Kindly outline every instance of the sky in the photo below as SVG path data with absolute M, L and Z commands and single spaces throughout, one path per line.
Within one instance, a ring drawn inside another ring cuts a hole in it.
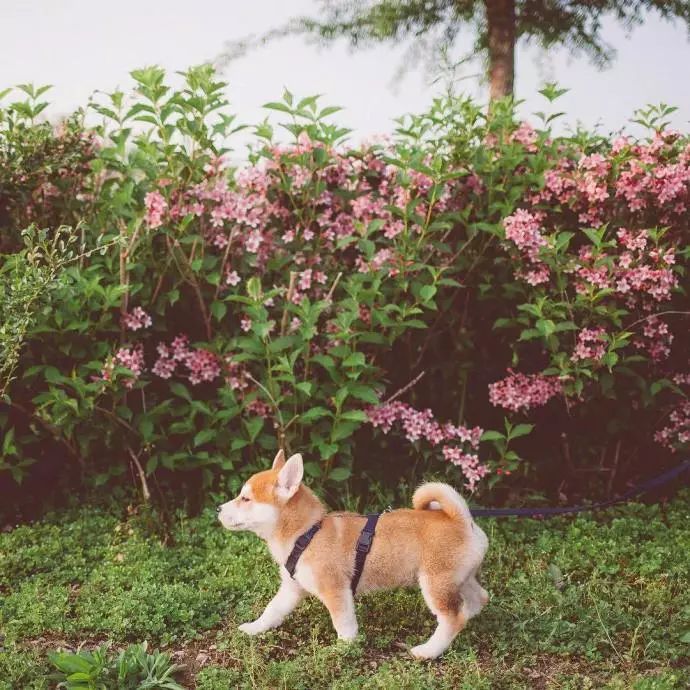
M 310 13 L 319 5 L 313 0 L 193 0 L 121 0 L 116 4 L 89 0 L 1 0 L 0 17 L 3 39 L 0 43 L 0 89 L 18 83 L 52 84 L 50 113 L 54 118 L 86 103 L 93 90 L 131 89 L 130 70 L 157 63 L 171 72 L 217 58 L 226 43 L 282 25 L 291 16 Z M 280 97 L 285 86 L 298 96 L 323 94 L 322 103 L 345 107 L 338 121 L 354 130 L 354 140 L 392 131 L 392 119 L 407 112 L 422 112 L 441 87 L 422 68 L 401 79 L 395 78 L 404 54 L 404 46 L 383 47 L 352 53 L 344 42 L 323 50 L 296 37 L 275 42 L 231 63 L 223 70 L 232 107 L 242 122 L 254 123 L 266 116 L 260 105 Z M 520 110 L 527 119 L 546 104 L 537 92 L 546 81 L 555 81 L 571 90 L 557 103 L 567 114 L 562 126 L 598 126 L 606 133 L 626 127 L 636 108 L 659 101 L 678 106 L 671 123 L 680 130 L 690 131 L 690 89 L 686 78 L 690 55 L 687 28 L 663 22 L 653 15 L 629 36 L 614 21 L 605 21 L 604 36 L 619 52 L 611 68 L 601 72 L 585 58 L 573 58 L 564 51 L 545 52 L 521 45 L 517 53 L 517 96 L 525 101 Z M 458 81 L 457 89 L 481 97 L 487 92 L 475 78 Z M 458 45 L 458 56 L 470 48 L 468 37 Z

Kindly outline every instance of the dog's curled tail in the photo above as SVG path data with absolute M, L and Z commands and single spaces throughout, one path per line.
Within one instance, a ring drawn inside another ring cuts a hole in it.
M 439 509 L 452 519 L 464 522 L 470 526 L 472 523 L 472 517 L 468 507 L 465 501 L 457 491 L 447 484 L 438 482 L 422 484 L 415 492 L 412 499 L 413 509 L 418 510 Z

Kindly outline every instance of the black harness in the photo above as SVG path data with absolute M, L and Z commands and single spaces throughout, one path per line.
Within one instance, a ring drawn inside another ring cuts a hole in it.
M 355 564 L 354 572 L 351 582 L 351 590 L 354 595 L 363 572 L 366 559 L 371 547 L 375 533 L 376 527 L 380 514 L 369 514 L 365 525 L 361 532 L 356 545 Z M 285 568 L 293 579 L 297 564 L 299 559 L 308 546 L 315 535 L 322 526 L 322 521 L 315 524 L 298 538 L 285 564 Z
M 293 579 L 298 560 L 311 541 L 314 536 L 321 527 L 322 523 L 320 520 L 298 538 L 286 562 L 285 566 L 288 572 Z

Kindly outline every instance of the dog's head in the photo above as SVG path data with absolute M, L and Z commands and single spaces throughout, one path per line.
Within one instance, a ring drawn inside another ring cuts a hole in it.
M 269 535 L 277 524 L 281 513 L 289 501 L 298 491 L 303 475 L 303 463 L 301 455 L 297 454 L 292 456 L 286 461 L 281 449 L 274 459 L 272 468 L 254 475 L 246 482 L 236 498 L 219 506 L 217 515 L 224 528 L 231 530 L 247 530 L 263 536 Z

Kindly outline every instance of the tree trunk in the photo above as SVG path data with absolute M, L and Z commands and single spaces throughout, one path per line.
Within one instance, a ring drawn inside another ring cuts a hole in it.
M 513 95 L 514 83 L 516 27 L 515 0 L 485 0 L 488 36 L 489 76 L 490 88 L 490 100 L 494 101 L 504 97 Z

